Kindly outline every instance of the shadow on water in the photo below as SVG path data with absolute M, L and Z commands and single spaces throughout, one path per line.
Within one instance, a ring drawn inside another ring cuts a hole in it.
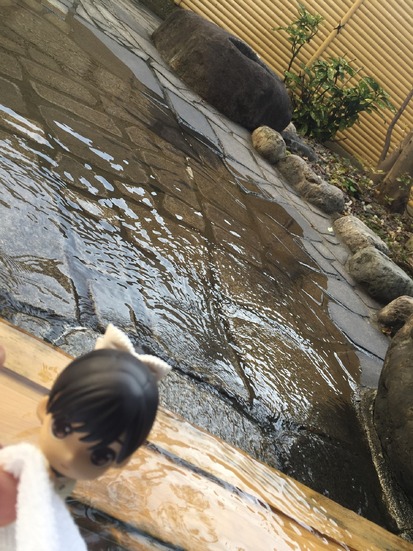
M 191 395 L 194 404 L 182 404 L 183 391 L 166 390 L 167 406 L 193 416 L 193 420 L 291 473 L 317 489 L 329 495 L 373 517 L 379 515 L 369 499 L 371 477 L 365 473 L 366 451 L 354 443 L 358 429 L 350 397 L 359 377 L 359 364 L 353 348 L 332 322 L 327 312 L 326 277 L 302 246 L 302 229 L 281 205 L 264 198 L 252 178 L 236 172 L 216 151 L 182 130 L 163 98 L 153 93 L 70 13 L 65 20 L 38 4 L 38 13 L 23 3 L 5 2 L 0 24 L 0 170 L 1 262 L 2 313 L 13 320 L 14 310 L 47 321 L 52 335 L 56 338 L 55 320 L 63 320 L 66 327 L 81 325 L 97 330 L 112 322 L 126 330 L 140 347 L 166 358 L 187 381 L 198 381 L 200 389 L 210 388 L 214 393 Z M 343 476 L 354 495 L 341 497 L 339 483 L 323 472 L 330 460 L 343 463 Z M 245 430 L 249 422 L 262 442 L 261 453 L 248 442 Z M 211 402 L 228 417 L 226 422 L 204 413 Z M 236 435 L 243 428 L 230 420 L 243 418 L 244 434 Z

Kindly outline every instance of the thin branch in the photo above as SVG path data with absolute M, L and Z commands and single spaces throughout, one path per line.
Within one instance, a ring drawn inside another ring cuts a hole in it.
M 390 146 L 391 138 L 394 127 L 410 101 L 413 96 L 413 88 L 408 94 L 397 112 L 390 123 L 387 131 L 384 146 L 379 160 L 378 167 L 384 161 L 387 155 Z

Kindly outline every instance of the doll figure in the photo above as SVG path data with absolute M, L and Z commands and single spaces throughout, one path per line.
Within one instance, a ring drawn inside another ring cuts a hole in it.
M 37 411 L 41 423 L 39 449 L 29 444 L 19 444 L 0 449 L 0 527 L 0 549 L 24 551 L 85 550 L 85 545 L 61 498 L 70 494 L 76 480 L 90 480 L 99 477 L 110 467 L 121 468 L 128 462 L 132 453 L 142 445 L 151 430 L 158 408 L 158 394 L 157 381 L 171 369 L 167 364 L 155 356 L 135 354 L 131 341 L 119 330 L 110 324 L 104 336 L 98 339 L 95 350 L 74 360 L 59 374 L 49 394 L 40 401 Z M 43 532 L 38 536 L 40 522 Z M 40 519 L 37 523 L 34 519 L 37 513 Z

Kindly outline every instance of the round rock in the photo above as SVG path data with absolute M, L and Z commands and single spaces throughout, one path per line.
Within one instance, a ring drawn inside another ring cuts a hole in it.
M 204 99 L 229 118 L 252 131 L 261 126 L 266 125 L 278 131 L 282 130 L 290 123 L 292 111 L 291 103 L 284 83 L 258 56 L 246 43 L 213 23 L 188 10 L 178 9 L 171 13 L 152 35 L 154 43 L 162 57 L 176 72 L 181 79 Z
M 321 183 L 321 179 L 313 172 L 305 160 L 297 155 L 288 155 L 277 164 L 277 168 L 282 174 L 286 180 L 291 186 L 295 187 L 301 184 L 305 180 L 317 183 Z
M 320 209 L 327 214 L 339 213 L 343 211 L 345 204 L 343 192 L 338 188 L 324 181 L 318 184 L 310 182 L 306 180 L 301 185 L 299 191 L 303 198 Z
M 344 242 L 348 246 L 352 253 L 371 245 L 386 254 L 389 254 L 389 249 L 385 242 L 376 234 L 363 222 L 353 215 L 339 217 L 333 224 L 334 229 Z
M 275 164 L 286 156 L 286 144 L 280 133 L 267 126 L 263 126 L 254 130 L 252 134 L 252 143 L 254 148 L 266 159 L 271 163 Z
M 397 480 L 413 504 L 413 366 L 413 317 L 410 317 L 402 328 L 393 339 L 386 355 L 382 372 L 380 376 L 374 409 L 374 423 L 385 455 Z
M 296 155 L 289 155 L 277 163 L 277 168 L 291 186 L 295 188 L 298 193 L 309 202 L 328 214 L 339 213 L 343 211 L 345 203 L 343 192 L 338 188 L 324 181 L 313 171 L 305 160 Z
M 353 255 L 348 262 L 348 267 L 350 274 L 355 280 L 364 285 L 371 296 L 384 303 L 388 303 L 398 297 L 404 295 L 413 296 L 413 280 L 397 265 L 393 262 L 384 254 L 371 245 L 360 250 Z
M 310 147 L 309 144 L 304 141 L 304 139 L 299 136 L 293 123 L 290 123 L 281 133 L 284 140 L 286 144 L 288 150 L 295 154 L 303 156 L 314 162 L 318 161 L 318 157 L 313 148 Z
M 408 318 L 413 315 L 413 297 L 409 296 L 400 296 L 379 311 L 377 315 L 377 321 L 393 336 L 398 330 L 402 328 Z

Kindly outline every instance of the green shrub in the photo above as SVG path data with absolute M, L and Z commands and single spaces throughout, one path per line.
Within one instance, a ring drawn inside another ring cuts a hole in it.
M 291 49 L 292 55 L 287 70 L 289 72 L 295 60 L 303 46 L 311 41 L 318 31 L 320 23 L 324 20 L 324 17 L 319 14 L 311 14 L 302 4 L 298 4 L 298 18 L 286 27 L 279 27 L 274 30 L 282 30 L 286 31 L 288 35 L 288 39 L 291 44 Z
M 323 59 L 318 59 L 310 65 L 300 64 L 300 69 L 298 73 L 291 69 L 299 52 L 317 34 L 319 26 L 323 19 L 321 15 L 309 13 L 304 6 L 299 3 L 298 18 L 291 25 L 277 29 L 288 32 L 292 55 L 288 68 L 285 72 L 285 83 L 290 94 L 293 106 L 293 120 L 300 132 L 308 136 L 324 141 L 333 139 L 338 131 L 342 131 L 354 125 L 358 121 L 360 112 L 372 113 L 387 108 L 394 109 L 387 94 L 373 77 L 358 77 L 360 69 L 356 69 L 343 57 Z

